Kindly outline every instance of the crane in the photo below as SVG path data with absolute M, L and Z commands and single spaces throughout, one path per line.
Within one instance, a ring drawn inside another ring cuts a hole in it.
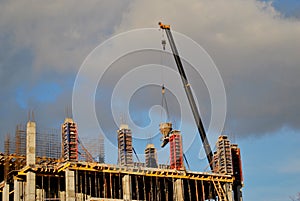
M 208 161 L 211 170 L 213 170 L 213 154 L 209 143 L 206 134 L 196 103 L 191 89 L 191 85 L 189 83 L 185 72 L 182 63 L 171 32 L 170 25 L 166 25 L 160 22 L 157 24 L 159 25 L 161 29 L 165 31 L 175 60 L 184 88 L 194 117 L 195 122 L 197 126 L 200 137 L 203 144 Z M 162 44 L 165 45 L 165 42 Z

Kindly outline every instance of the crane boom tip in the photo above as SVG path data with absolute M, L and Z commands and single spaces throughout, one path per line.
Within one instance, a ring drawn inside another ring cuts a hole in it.
M 170 25 L 166 25 L 161 22 L 159 22 L 158 25 L 159 25 L 161 29 L 170 29 Z

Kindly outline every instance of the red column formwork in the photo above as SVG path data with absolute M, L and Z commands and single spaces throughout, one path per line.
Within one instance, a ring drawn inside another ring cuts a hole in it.
M 182 140 L 180 132 L 181 131 L 173 130 L 170 135 L 169 139 L 170 147 L 170 165 L 171 169 L 183 170 L 183 157 L 182 144 Z

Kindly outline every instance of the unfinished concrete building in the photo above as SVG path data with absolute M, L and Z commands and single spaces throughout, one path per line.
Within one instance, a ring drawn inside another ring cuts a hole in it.
M 0 153 L 0 201 L 29 201 L 33 200 L 44 201 L 56 200 L 64 201 L 103 200 L 150 200 L 170 201 L 172 200 L 181 201 L 185 200 L 192 201 L 204 201 L 209 199 L 229 201 L 239 201 L 238 195 L 235 196 L 242 187 L 237 179 L 237 173 L 241 175 L 241 165 L 240 161 L 239 150 L 236 146 L 232 146 L 232 154 L 234 155 L 233 164 L 234 174 L 224 174 L 192 171 L 172 169 L 169 165 L 158 165 L 158 168 L 143 167 L 142 165 L 134 166 L 112 165 L 95 162 L 78 161 L 62 160 L 62 158 L 49 158 L 36 155 L 36 151 L 40 145 L 36 142 L 37 134 L 35 122 L 29 121 L 26 128 L 26 155 L 21 155 L 10 152 L 8 148 L 4 153 Z M 122 135 L 126 133 L 131 135 L 129 128 L 125 126 L 121 126 L 118 132 Z M 10 143 L 12 139 L 7 139 L 6 144 Z M 64 147 L 63 141 L 61 146 Z

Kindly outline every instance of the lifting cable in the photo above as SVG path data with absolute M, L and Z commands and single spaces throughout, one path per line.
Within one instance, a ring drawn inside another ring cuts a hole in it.
M 167 117 L 167 121 L 170 121 L 170 119 L 168 107 L 166 98 L 165 93 L 165 87 L 163 83 L 162 88 L 162 99 L 161 103 L 162 109 L 163 107 L 166 111 Z
M 167 120 L 168 121 L 170 121 L 170 119 L 168 107 L 166 98 L 165 93 L 165 89 L 166 91 L 164 84 L 164 72 L 163 68 L 164 66 L 163 57 L 165 49 L 166 43 L 166 41 L 164 37 L 164 33 L 162 30 L 162 45 L 163 51 L 161 51 L 161 61 L 160 63 L 162 67 L 161 74 L 162 84 L 162 88 L 161 90 L 162 94 L 161 107 L 165 109 L 166 110 Z M 162 119 L 162 111 L 164 110 L 161 110 L 161 121 Z

